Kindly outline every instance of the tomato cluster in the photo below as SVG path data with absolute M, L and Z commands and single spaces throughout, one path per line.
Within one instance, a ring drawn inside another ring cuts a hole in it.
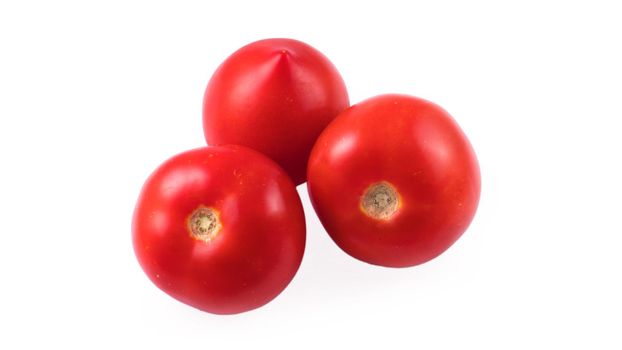
M 295 186 L 306 181 L 313 208 L 330 236 L 340 248 L 353 257 L 372 264 L 391 267 L 403 267 L 417 265 L 436 257 L 452 245 L 468 227 L 476 211 L 480 190 L 480 175 L 476 157 L 468 140 L 453 118 L 439 106 L 425 100 L 405 95 L 381 95 L 351 106 L 343 79 L 329 60 L 313 47 L 292 39 L 268 39 L 252 43 L 238 50 L 225 60 L 210 79 L 204 95 L 203 129 L 208 146 L 185 152 L 171 158 L 158 167 L 145 182 L 136 205 L 132 225 L 133 246 L 140 265 L 154 284 L 174 298 L 202 310 L 219 314 L 231 314 L 247 311 L 266 304 L 284 290 L 298 270 L 304 253 L 306 235 L 303 209 Z

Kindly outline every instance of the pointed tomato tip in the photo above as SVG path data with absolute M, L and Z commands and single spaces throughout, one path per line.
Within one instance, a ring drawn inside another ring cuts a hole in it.
M 291 56 L 291 52 L 289 50 L 285 49 L 280 49 L 277 54 L 280 60 L 286 60 Z

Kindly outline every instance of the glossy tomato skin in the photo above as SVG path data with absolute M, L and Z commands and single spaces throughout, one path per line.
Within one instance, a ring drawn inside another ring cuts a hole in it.
M 180 301 L 205 311 L 218 314 L 232 314 L 250 310 L 266 304 L 280 293 L 293 278 L 301 262 L 305 244 L 305 222 L 302 206 L 294 185 L 284 171 L 268 158 L 252 150 L 237 146 L 197 148 L 174 156 L 156 169 L 143 186 L 134 214 L 132 229 L 134 250 L 140 264 L 147 276 L 162 290 Z M 219 216 L 222 229 L 208 242 L 194 238 L 188 227 L 189 217 L 199 207 L 214 209 Z
M 439 255 L 453 244 L 468 227 L 475 214 L 480 194 L 480 172 L 475 154 L 467 138 L 450 115 L 437 105 L 421 99 L 404 95 L 381 95 L 354 105 L 340 115 L 323 131 L 311 153 L 308 169 L 308 189 L 312 203 L 323 225 L 336 244 L 353 257 L 372 264 L 393 267 L 406 267 L 423 263 Z M 399 194 L 399 205 L 394 215 L 385 220 L 373 218 L 363 212 L 360 206 L 362 196 L 370 185 L 388 182 Z
M 267 39 L 252 43 L 236 51 L 223 62 L 211 78 L 205 91 L 203 110 L 203 127 L 207 143 L 211 145 L 237 144 L 246 146 L 264 153 L 282 166 L 297 184 L 305 183 L 308 155 L 317 137 L 330 121 L 349 106 L 348 94 L 342 78 L 332 63 L 321 53 L 305 43 L 290 39 Z

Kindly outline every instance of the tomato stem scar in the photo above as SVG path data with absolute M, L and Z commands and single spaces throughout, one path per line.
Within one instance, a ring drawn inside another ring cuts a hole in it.
M 399 196 L 397 190 L 390 184 L 386 182 L 380 182 L 371 185 L 367 188 L 361 198 L 360 205 L 361 210 L 369 217 L 379 220 L 388 220 L 395 215 L 399 208 Z
M 202 206 L 198 206 L 189 217 L 187 221 L 187 226 L 192 238 L 206 242 L 210 242 L 220 231 L 222 227 L 218 213 L 215 209 Z

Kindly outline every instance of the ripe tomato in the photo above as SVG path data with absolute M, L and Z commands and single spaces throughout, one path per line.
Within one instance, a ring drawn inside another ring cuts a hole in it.
M 324 227 L 335 242 L 351 256 L 373 264 L 395 267 L 411 266 L 425 262 L 439 255 L 455 242 L 467 228 L 475 214 L 480 192 L 480 174 L 476 157 L 468 140 L 451 116 L 437 105 L 418 98 L 401 95 L 383 95 L 365 101 L 353 106 L 338 116 L 321 134 L 311 153 L 308 169 L 308 189 L 312 203 Z
M 317 137 L 330 121 L 350 105 L 344 82 L 333 64 L 321 53 L 307 44 L 292 39 L 266 39 L 249 44 L 235 52 L 222 63 L 209 82 L 204 95 L 203 126 L 206 139 L 209 145 L 239 144 L 258 150 L 273 159 L 283 167 L 297 185 L 306 181 L 306 169 L 309 153 Z
M 133 244 L 138 261 L 151 281 L 166 293 L 183 302 L 202 310 L 219 314 L 239 313 L 264 305 L 275 297 L 288 285 L 300 265 L 305 245 L 305 222 L 301 202 L 293 184 L 285 172 L 272 161 L 255 151 L 238 146 L 223 146 L 191 150 L 171 158 L 156 169 L 143 186 L 133 217 Z

